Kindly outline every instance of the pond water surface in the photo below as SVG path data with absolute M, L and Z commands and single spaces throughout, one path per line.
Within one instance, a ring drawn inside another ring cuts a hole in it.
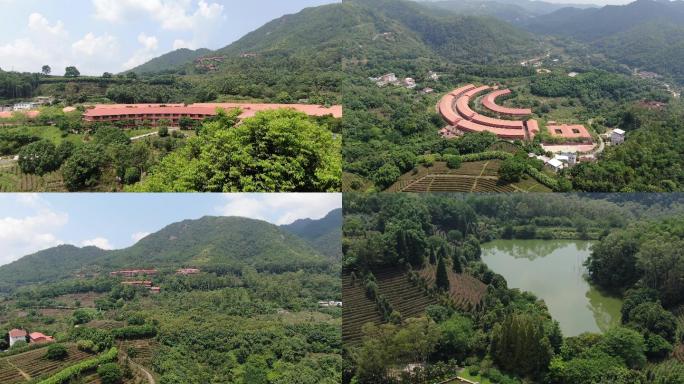
M 559 240 L 496 240 L 482 245 L 482 259 L 493 271 L 502 275 L 506 278 L 509 287 L 529 291 L 545 301 L 553 318 L 559 322 L 564 336 L 573 336 L 586 332 L 604 332 L 614 326 L 619 325 L 620 319 L 621 300 L 604 294 L 588 283 L 584 276 L 586 270 L 583 264 L 591 252 L 591 241 Z

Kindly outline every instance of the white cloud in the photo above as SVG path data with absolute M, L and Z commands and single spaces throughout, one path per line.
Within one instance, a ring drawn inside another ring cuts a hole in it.
M 298 219 L 309 218 L 318 219 L 323 217 L 332 210 L 342 206 L 342 195 L 330 193 L 286 193 L 261 195 L 257 194 L 243 194 L 237 193 L 225 195 L 226 203 L 218 208 L 219 213 L 226 216 L 242 216 L 271 222 L 278 225 L 290 223 Z
M 142 239 L 150 235 L 150 233 L 148 232 L 136 232 L 131 235 L 131 239 L 136 243 Z
M 158 39 L 154 36 L 149 36 L 144 33 L 140 33 L 138 37 L 138 42 L 143 46 L 135 52 L 132 57 L 123 64 L 123 68 L 127 70 L 135 67 L 144 63 L 157 56 L 158 43 Z
M 186 41 L 182 39 L 175 39 L 173 43 L 173 50 L 181 49 L 182 48 L 195 49 L 194 43 Z
M 32 13 L 29 17 L 28 27 L 32 31 L 40 33 L 45 34 L 45 33 L 57 36 L 66 36 L 67 34 L 62 21 L 57 21 L 54 26 L 50 26 L 49 22 L 42 14 L 38 13 Z
M 115 248 L 113 246 L 108 239 L 102 237 L 98 237 L 96 238 L 82 241 L 80 246 L 94 246 L 104 250 L 111 250 Z
M 220 18 L 223 14 L 224 6 L 218 3 L 209 3 L 204 0 L 200 0 L 194 3 L 189 0 L 92 0 L 95 11 L 95 18 L 112 22 L 120 22 L 128 16 L 142 13 L 160 23 L 163 29 L 172 30 L 188 30 L 202 27 L 203 23 Z M 193 4 L 196 4 L 196 9 L 192 12 Z
M 30 213 L 19 216 L 0 216 L 0 261 L 0 265 L 6 264 L 26 255 L 64 243 L 54 233 L 66 225 L 69 219 L 67 214 L 52 210 L 49 205 L 36 195 L 12 195 L 17 205 L 27 209 Z
M 72 46 L 73 51 L 77 54 L 89 56 L 93 56 L 95 55 L 102 56 L 102 55 L 106 56 L 110 55 L 118 49 L 118 44 L 116 38 L 108 34 L 97 36 L 91 32 L 86 34 L 83 38 L 73 43 Z

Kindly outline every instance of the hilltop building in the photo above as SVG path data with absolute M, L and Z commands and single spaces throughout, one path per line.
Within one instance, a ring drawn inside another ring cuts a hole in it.
M 626 132 L 624 130 L 616 128 L 611 133 L 611 137 L 610 135 L 612 145 L 617 145 L 622 144 L 625 140 L 625 136 Z
M 155 269 L 136 269 L 132 270 L 123 270 L 110 272 L 110 276 L 114 276 L 131 277 L 147 275 L 155 275 L 159 272 Z

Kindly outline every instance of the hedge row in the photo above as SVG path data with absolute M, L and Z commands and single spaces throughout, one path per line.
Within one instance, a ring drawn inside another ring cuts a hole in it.
M 112 347 L 109 351 L 103 354 L 68 367 L 47 379 L 39 382 L 39 384 L 64 384 L 69 382 L 73 378 L 86 371 L 91 370 L 104 363 L 115 361 L 118 355 L 118 350 L 116 347 Z
M 143 325 L 141 326 L 129 326 L 120 328 L 112 329 L 111 332 L 114 338 L 127 340 L 136 339 L 147 338 L 156 336 L 157 332 L 156 328 L 151 325 Z
M 504 160 L 513 157 L 513 154 L 503 151 L 489 151 L 485 152 L 476 153 L 461 155 L 461 160 L 464 162 L 470 162 L 495 159 Z
M 559 186 L 558 181 L 551 177 L 538 170 L 532 166 L 528 166 L 527 173 L 533 178 L 540 183 L 550 188 L 555 191 L 559 191 Z

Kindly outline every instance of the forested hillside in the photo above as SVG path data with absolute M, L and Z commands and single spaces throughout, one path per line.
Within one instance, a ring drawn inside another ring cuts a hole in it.
M 639 0 L 626 5 L 581 10 L 573 8 L 567 8 L 533 20 L 527 28 L 534 32 L 555 35 L 569 36 L 592 45 L 596 52 L 604 54 L 612 59 L 642 70 L 652 71 L 665 76 L 671 76 L 681 84 L 684 80 L 684 69 L 681 64 L 684 48 L 681 44 L 681 38 L 684 33 L 684 3 L 677 1 Z
M 138 74 L 153 73 L 159 73 L 176 70 L 202 56 L 209 55 L 212 51 L 208 49 L 204 48 L 193 50 L 185 48 L 181 48 L 160 56 L 130 70 L 130 72 L 134 72 Z
M 342 215 L 342 209 L 336 209 L 327 214 L 325 217 L 319 220 L 307 219 L 300 219 L 290 224 L 281 226 L 285 230 L 294 234 L 306 240 L 317 250 L 323 254 L 337 259 L 341 259 L 342 253 L 339 240 L 342 234 L 341 230 L 343 218 Z
M 9 291 L 17 286 L 43 282 L 52 282 L 74 277 L 80 273 L 93 274 L 123 268 L 141 269 L 158 268 L 176 268 L 184 266 L 200 267 L 220 271 L 239 271 L 246 266 L 252 266 L 258 270 L 281 271 L 294 271 L 302 268 L 327 270 L 331 262 L 321 251 L 316 251 L 308 241 L 274 225 L 261 221 L 237 217 L 206 217 L 196 220 L 188 220 L 170 225 L 144 238 L 134 245 L 126 249 L 107 251 L 92 247 L 79 248 L 68 245 L 48 249 L 22 258 L 10 264 L 0 267 L 0 290 Z M 335 238 L 332 227 L 329 234 L 320 238 L 328 240 L 323 247 L 331 250 L 339 247 L 340 237 Z

